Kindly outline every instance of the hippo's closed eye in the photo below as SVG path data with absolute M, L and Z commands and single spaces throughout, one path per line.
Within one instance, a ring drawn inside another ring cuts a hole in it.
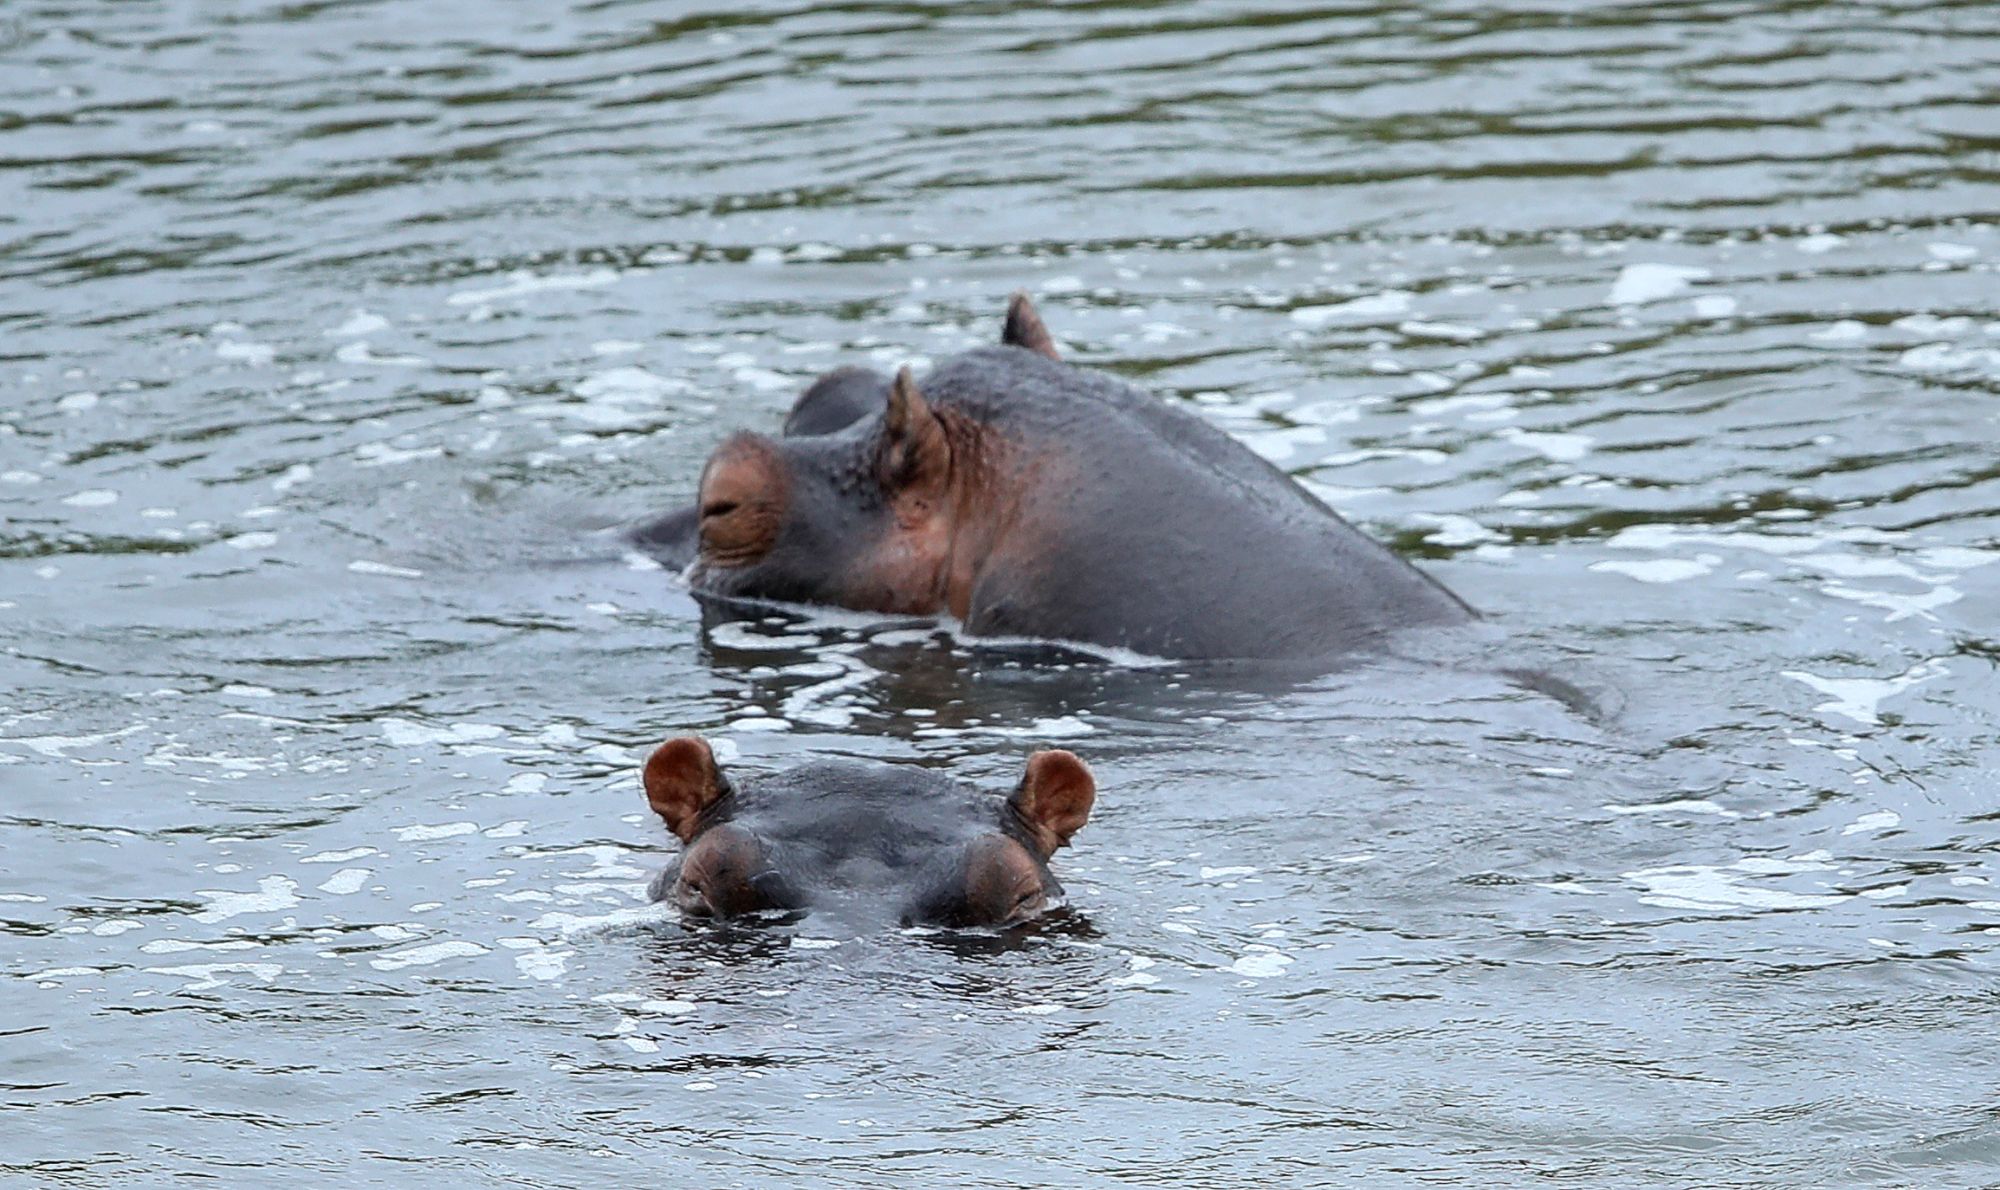
M 789 485 L 781 462 L 768 441 L 756 435 L 741 434 L 722 444 L 704 471 L 699 497 L 699 549 L 704 560 L 714 565 L 741 566 L 757 561 L 775 545 L 784 517 Z

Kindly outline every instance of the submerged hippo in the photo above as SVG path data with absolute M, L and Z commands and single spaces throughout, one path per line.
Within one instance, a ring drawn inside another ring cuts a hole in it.
M 1207 421 L 1110 377 L 1066 364 L 1025 295 L 1015 295 L 999 345 L 947 359 L 919 381 L 906 368 L 893 378 L 853 367 L 827 374 L 798 399 L 780 438 L 740 431 L 717 447 L 703 471 L 696 507 L 640 527 L 633 541 L 686 574 L 695 593 L 706 597 L 830 604 L 861 611 L 956 616 L 971 634 L 1067 639 L 1186 659 L 1319 659 L 1370 648 L 1395 629 L 1464 623 L 1475 614 L 1450 591 L 1347 523 L 1287 476 Z
M 767 911 L 792 911 L 840 903 L 902 922 L 960 927 L 1003 927 L 1025 922 L 1059 903 L 1062 891 L 1047 862 L 1085 823 L 1094 800 L 1094 780 L 1086 764 L 1065 750 L 1032 753 L 1018 787 L 1005 798 L 918 767 L 819 760 L 779 773 L 732 779 L 723 773 L 706 741 L 684 736 L 660 745 L 644 765 L 643 784 L 650 807 L 686 846 L 678 861 L 655 878 L 649 893 L 693 916 L 727 918 Z

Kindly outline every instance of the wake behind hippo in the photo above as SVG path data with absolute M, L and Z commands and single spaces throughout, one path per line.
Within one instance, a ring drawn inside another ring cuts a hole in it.
M 826 604 L 867 612 L 956 616 L 971 634 L 1061 639 L 1186 659 L 1322 660 L 1379 646 L 1394 630 L 1465 623 L 1475 614 L 1450 591 L 1344 521 L 1285 474 L 1208 422 L 1115 379 L 1064 363 L 1032 305 L 1017 294 L 1000 344 L 946 359 L 920 381 L 905 369 L 892 379 L 858 368 L 828 373 L 799 399 L 780 438 L 737 432 L 715 450 L 704 469 L 697 506 L 636 530 L 634 542 L 686 573 L 694 592 L 712 598 Z

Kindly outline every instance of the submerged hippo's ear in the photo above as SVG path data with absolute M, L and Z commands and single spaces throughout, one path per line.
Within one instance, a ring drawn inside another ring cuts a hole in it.
M 643 782 L 649 805 L 683 842 L 692 841 L 702 813 L 730 792 L 729 783 L 717 764 L 710 746 L 702 738 L 689 736 L 669 740 L 654 751 L 644 766 Z
M 1007 803 L 1030 832 L 1040 856 L 1046 860 L 1086 823 L 1094 801 L 1095 785 L 1090 769 L 1080 758 L 1065 750 L 1047 750 L 1031 754 L 1020 785 Z
M 1010 298 L 1001 340 L 1003 345 L 1016 346 L 1059 361 L 1060 357 L 1053 339 L 1025 291 L 1018 291 Z
M 925 501 L 941 496 L 951 467 L 951 448 L 943 426 L 918 389 L 908 367 L 901 369 L 891 385 L 883 420 L 883 433 L 878 460 L 878 475 L 884 490 L 893 495 L 907 492 Z

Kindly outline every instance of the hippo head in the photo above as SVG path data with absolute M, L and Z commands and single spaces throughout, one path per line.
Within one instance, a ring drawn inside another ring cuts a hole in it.
M 823 909 L 949 927 L 1005 927 L 1028 921 L 1059 903 L 1062 891 L 1047 862 L 1086 821 L 1094 799 L 1094 780 L 1085 763 L 1067 751 L 1041 751 L 1029 756 L 1020 785 L 1005 798 L 914 766 L 817 761 L 783 772 L 733 780 L 724 774 L 705 740 L 683 736 L 659 746 L 645 764 L 643 777 L 648 803 L 684 845 L 683 853 L 652 883 L 652 899 L 672 902 L 690 917 L 717 918 Z
M 688 580 L 699 593 L 743 598 L 829 603 L 873 612 L 930 614 L 943 607 L 943 566 L 950 539 L 951 431 L 920 396 L 906 369 L 889 386 L 880 415 L 862 419 L 838 434 L 777 438 L 746 432 L 727 438 L 710 457 L 699 484 L 697 552 Z
M 726 439 L 706 462 L 692 519 L 684 515 L 655 536 L 685 535 L 691 519 L 694 540 L 689 582 L 701 594 L 736 598 L 834 604 L 856 610 L 898 614 L 964 613 L 964 583 L 953 584 L 952 550 L 967 548 L 968 511 L 978 503 L 979 472 L 992 458 L 982 426 L 954 410 L 939 410 L 924 399 L 907 368 L 891 379 L 869 369 L 849 367 L 823 375 L 796 402 L 779 437 L 743 432 Z M 1026 297 L 1015 295 L 1001 342 L 1053 358 L 1054 344 Z

